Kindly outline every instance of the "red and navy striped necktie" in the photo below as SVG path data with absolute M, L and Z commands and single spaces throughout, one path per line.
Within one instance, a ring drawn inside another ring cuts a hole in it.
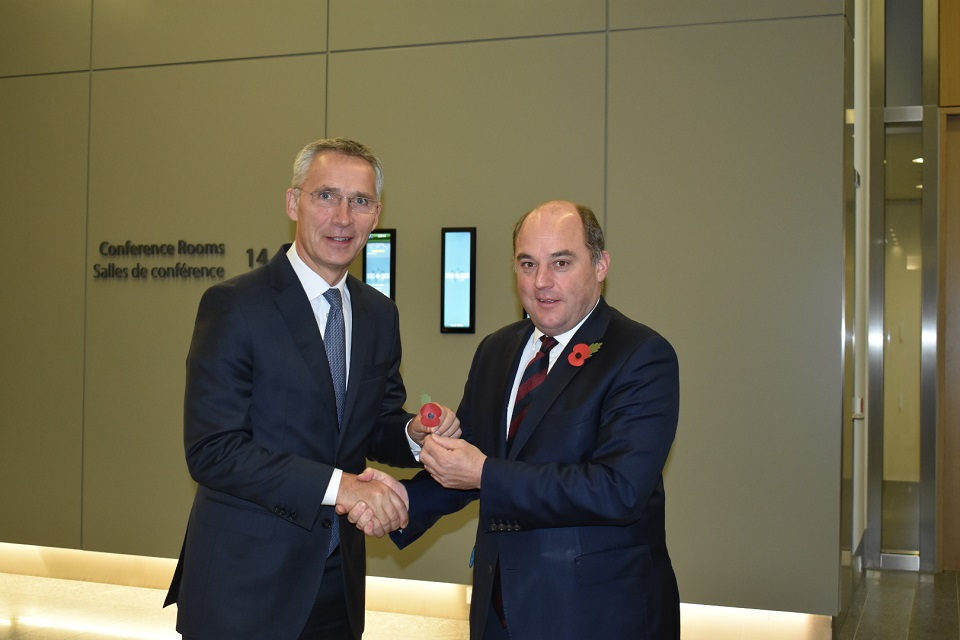
M 549 362 L 549 351 L 559 343 L 554 337 L 543 335 L 541 339 L 541 348 L 529 362 L 523 374 L 518 388 L 514 406 L 513 413 L 508 432 L 508 442 L 512 442 L 515 435 L 534 398 L 536 390 L 545 379 L 547 375 Z

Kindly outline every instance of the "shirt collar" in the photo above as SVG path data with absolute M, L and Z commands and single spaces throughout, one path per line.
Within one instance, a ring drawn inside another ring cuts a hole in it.
M 556 349 L 556 353 L 561 352 L 583 324 L 592 314 L 595 310 L 599 302 L 599 297 L 591 311 L 578 323 L 574 327 L 560 335 L 553 336 L 558 342 L 559 349 Z M 531 337 L 532 344 L 538 346 L 540 338 L 545 334 L 536 327 Z
M 299 255 L 296 249 L 295 241 L 287 251 L 287 256 L 291 264 L 306 293 L 309 300 L 313 300 L 323 295 L 331 286 L 321 276 L 311 269 L 306 264 Z M 343 278 L 332 287 L 339 289 L 345 300 L 349 299 L 345 285 L 347 274 L 344 274 Z

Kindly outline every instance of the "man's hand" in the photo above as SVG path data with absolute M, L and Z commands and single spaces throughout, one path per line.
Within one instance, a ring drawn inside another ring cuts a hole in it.
M 453 438 L 459 438 L 462 434 L 459 420 L 453 410 L 443 405 L 439 405 L 442 411 L 440 418 L 440 424 L 435 427 L 428 427 L 422 424 L 419 412 L 416 416 L 410 423 L 408 427 L 408 432 L 410 436 L 419 446 L 423 446 L 424 438 L 429 434 Z
M 409 502 L 405 488 L 396 480 L 387 474 L 369 467 L 359 476 L 347 473 L 343 473 L 337 499 L 336 510 L 339 515 L 348 514 L 348 520 L 369 535 L 382 537 L 391 531 L 405 527 L 408 523 L 408 510 Z
M 420 457 L 424 467 L 436 481 L 446 488 L 457 489 L 479 489 L 481 484 L 481 475 L 486 456 L 475 446 L 460 439 L 442 438 L 429 434 L 425 439 Z

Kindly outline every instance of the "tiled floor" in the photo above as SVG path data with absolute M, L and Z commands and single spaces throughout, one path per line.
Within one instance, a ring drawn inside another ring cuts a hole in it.
M 160 608 L 164 593 L 160 590 L 31 577 L 0 573 L 0 640 L 123 640 L 179 640 L 179 635 L 174 631 L 175 610 Z M 960 640 L 960 578 L 957 573 L 927 574 L 869 571 L 862 581 L 843 625 L 835 636 L 839 640 Z M 368 611 L 366 640 L 468 640 L 466 621 Z
M 893 571 L 868 571 L 854 596 L 848 613 L 837 636 L 837 640 L 960 640 L 960 573 L 925 574 Z

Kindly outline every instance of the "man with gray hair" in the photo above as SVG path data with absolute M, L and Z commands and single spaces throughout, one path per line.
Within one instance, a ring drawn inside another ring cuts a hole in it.
M 187 361 L 184 432 L 187 467 L 198 485 L 180 560 L 165 604 L 178 603 L 178 631 L 189 640 L 289 639 L 360 640 L 364 626 L 365 547 L 364 534 L 340 516 L 359 505 L 370 513 L 367 531 L 379 537 L 406 524 L 408 502 L 404 488 L 386 473 L 369 469 L 364 483 L 357 479 L 368 459 L 410 468 L 429 428 L 402 407 L 407 395 L 399 372 L 401 352 L 398 311 L 393 301 L 346 272 L 379 222 L 383 178 L 380 162 L 368 148 L 352 140 L 337 138 L 312 142 L 297 155 L 291 187 L 286 191 L 286 213 L 296 224 L 295 240 L 264 266 L 209 288 L 201 299 Z M 459 421 L 444 407 L 435 434 L 459 436 Z

